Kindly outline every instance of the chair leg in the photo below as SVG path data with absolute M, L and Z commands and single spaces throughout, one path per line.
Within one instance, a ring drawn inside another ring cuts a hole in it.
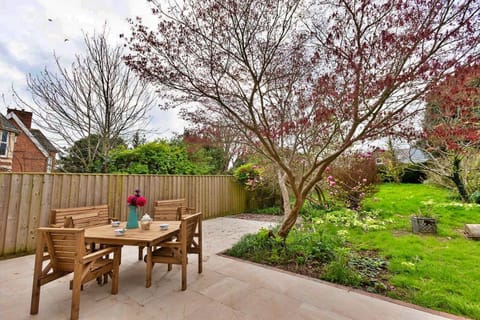
M 198 254 L 198 273 L 202 273 L 203 269 L 203 262 L 202 251 L 200 247 L 200 250 Z
M 171 271 L 172 269 L 172 264 L 168 264 L 168 269 L 166 270 Z
M 69 286 L 69 290 L 73 290 L 73 280 L 70 280 Z M 97 283 L 100 284 L 101 284 L 101 277 L 97 278 Z M 80 287 L 81 289 L 83 292 L 83 285 L 82 283 Z
M 138 251 L 138 260 L 143 260 L 143 251 L 144 247 L 143 246 L 139 246 Z
M 35 315 L 33 314 L 38 314 L 39 307 L 40 291 L 41 287 L 39 284 L 39 283 L 38 279 L 34 279 L 37 278 L 34 276 L 32 291 L 31 302 L 30 314 Z
M 74 274 L 72 293 L 71 312 L 71 320 L 77 320 L 79 317 L 80 302 L 81 282 L 81 273 L 79 272 Z
M 119 279 L 119 268 L 121 256 L 120 258 L 121 249 L 120 248 L 114 253 L 113 262 L 113 269 L 111 273 L 112 283 L 111 295 L 112 294 L 116 294 L 118 293 Z
M 202 216 L 200 216 L 198 224 L 198 273 L 202 273 L 203 269 L 203 252 L 202 254 L 203 248 L 203 243 L 202 224 Z
M 40 284 L 40 277 L 42 272 L 43 260 L 43 254 L 44 244 L 43 238 L 37 230 L 37 244 L 35 256 L 34 269 L 32 289 L 31 303 L 30 314 L 38 314 L 41 285 Z
M 186 264 L 182 264 L 182 291 L 185 291 L 187 287 L 187 266 Z

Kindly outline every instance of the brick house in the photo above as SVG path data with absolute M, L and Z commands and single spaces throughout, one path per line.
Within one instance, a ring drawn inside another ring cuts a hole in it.
M 6 118 L 13 127 L 18 131 L 13 148 L 13 154 L 10 171 L 17 172 L 51 172 L 55 166 L 55 161 L 57 150 L 47 138 L 43 134 L 40 130 L 31 128 L 32 120 L 32 113 L 24 110 L 7 109 L 7 113 Z

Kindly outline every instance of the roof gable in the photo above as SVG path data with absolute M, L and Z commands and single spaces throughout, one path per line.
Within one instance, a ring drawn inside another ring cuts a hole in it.
M 15 133 L 16 134 L 20 133 L 20 132 L 15 126 L 10 123 L 6 117 L 2 114 L 0 114 L 0 130 L 3 130 Z
M 15 121 L 15 122 L 20 128 L 23 133 L 30 139 L 43 155 L 47 158 L 49 157 L 49 152 L 47 149 L 38 139 L 25 125 L 18 117 L 15 113 L 11 113 L 7 114 L 7 119 L 11 119 Z

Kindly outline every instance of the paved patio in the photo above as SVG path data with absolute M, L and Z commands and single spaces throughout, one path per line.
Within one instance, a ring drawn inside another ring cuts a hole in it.
M 185 319 L 319 319 L 331 320 L 362 319 L 433 319 L 462 319 L 456 317 L 381 298 L 323 282 L 220 256 L 216 254 L 228 248 L 244 234 L 253 232 L 270 223 L 237 219 L 227 217 L 204 221 L 204 270 L 202 274 L 197 273 L 196 255 L 191 256 L 188 273 L 188 291 L 181 292 L 180 267 L 175 265 L 172 272 L 167 272 L 167 266 L 157 265 L 153 269 L 152 287 L 145 288 L 145 266 L 143 261 L 137 261 L 137 247 L 124 247 L 120 269 L 119 295 L 110 295 L 110 283 L 106 286 L 98 286 L 95 281 L 86 285 L 81 295 L 80 319 L 166 319 L 170 320 Z M 29 256 L 0 261 L 0 319 L 69 319 L 71 294 L 68 288 L 70 276 L 59 279 L 42 287 L 39 314 L 31 317 L 29 312 L 34 256 Z

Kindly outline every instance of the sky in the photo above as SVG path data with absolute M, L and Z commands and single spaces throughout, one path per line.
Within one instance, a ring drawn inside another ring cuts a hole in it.
M 11 86 L 22 96 L 28 98 L 30 96 L 26 89 L 26 75 L 30 74 L 35 75 L 46 68 L 50 71 L 56 71 L 53 53 L 60 57 L 62 65 L 67 66 L 71 64 L 75 55 L 83 53 L 83 32 L 91 34 L 95 31 L 101 31 L 106 21 L 109 29 L 109 40 L 112 45 L 123 44 L 118 35 L 122 33 L 127 35 L 131 32 L 126 18 L 138 16 L 144 17 L 146 23 L 154 23 L 147 0 L 0 0 L 0 94 L 3 98 L 0 102 L 0 113 L 5 115 L 7 107 L 13 106 Z M 185 123 L 178 116 L 175 111 L 162 111 L 157 107 L 153 107 L 150 115 L 150 128 L 157 133 L 147 136 L 148 141 L 158 138 L 170 138 L 175 132 L 182 133 Z M 35 128 L 35 113 L 33 119 Z

